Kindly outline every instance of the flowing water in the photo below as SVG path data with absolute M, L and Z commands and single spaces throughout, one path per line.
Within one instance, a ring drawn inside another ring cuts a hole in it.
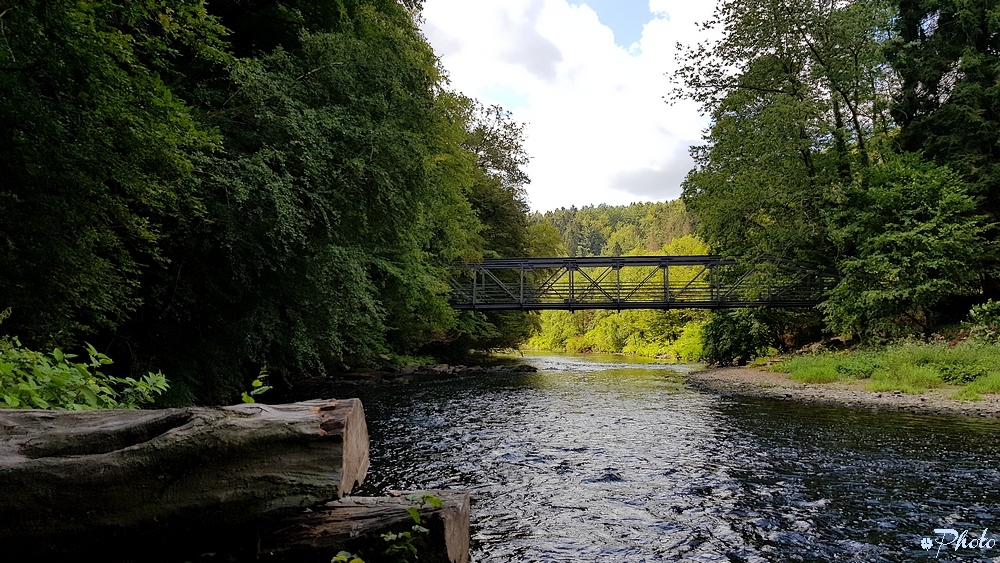
M 867 411 L 763 399 L 720 397 L 688 388 L 683 374 L 695 368 L 612 356 L 531 355 L 523 359 L 540 370 L 532 374 L 485 375 L 415 384 L 351 390 L 364 401 L 371 438 L 371 470 L 360 494 L 380 494 L 390 490 L 449 488 L 471 490 L 473 559 L 480 562 L 833 561 L 1000 561 L 1000 546 L 983 549 L 947 546 L 938 553 L 937 527 L 968 531 L 967 540 L 981 537 L 983 530 L 1000 545 L 1000 425 L 997 421 Z M 936 538 L 933 549 L 925 551 L 919 544 L 924 537 Z

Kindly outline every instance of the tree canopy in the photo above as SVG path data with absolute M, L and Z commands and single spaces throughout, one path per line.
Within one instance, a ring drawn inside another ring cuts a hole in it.
M 70 348 L 86 338 L 116 357 L 130 360 L 122 369 L 137 373 L 161 370 L 171 378 L 172 401 L 224 402 L 235 396 L 263 366 L 282 381 L 418 351 L 441 342 L 497 332 L 489 319 L 463 320 L 447 303 L 452 262 L 527 252 L 523 127 L 500 107 L 487 108 L 447 88 L 444 72 L 418 28 L 419 2 L 399 3 L 394 0 L 240 0 L 156 2 L 33 0 L 0 4 L 4 41 L 0 48 L 0 173 L 4 177 L 0 200 L 0 307 L 13 310 L 4 327 L 30 346 Z
M 997 163 L 997 56 L 1000 51 L 997 9 L 987 2 L 884 0 L 779 0 L 724 0 L 707 26 L 722 31 L 718 42 L 690 47 L 683 57 L 674 96 L 697 100 L 712 119 L 703 144 L 693 150 L 696 166 L 684 182 L 684 200 L 696 219 L 700 234 L 715 252 L 750 258 L 767 254 L 836 266 L 843 279 L 823 308 L 827 330 L 878 339 L 930 331 L 943 322 L 958 320 L 967 310 L 953 311 L 955 303 L 987 299 L 996 289 L 997 258 L 994 167 Z

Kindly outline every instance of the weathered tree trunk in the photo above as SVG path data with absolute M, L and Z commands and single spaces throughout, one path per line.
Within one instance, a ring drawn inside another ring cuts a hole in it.
M 395 494 L 389 497 L 348 497 L 313 508 L 312 512 L 301 514 L 273 523 L 273 531 L 266 531 L 261 537 L 260 560 L 271 563 L 327 563 L 338 551 L 343 550 L 362 555 L 366 563 L 376 563 L 387 558 L 382 555 L 388 544 L 381 537 L 382 533 L 408 531 L 420 539 L 419 560 L 426 563 L 468 563 L 470 542 L 470 499 L 468 491 L 416 491 Z M 426 494 L 432 494 L 443 502 L 439 509 L 428 505 L 418 508 L 422 526 L 429 529 L 427 535 L 413 532 L 414 521 L 407 510 L 416 506 L 411 499 L 413 495 L 420 497 Z
M 313 504 L 342 496 L 363 480 L 368 467 L 368 435 L 362 404 L 357 399 L 311 401 L 285 405 L 254 404 L 220 408 L 191 408 L 150 411 L 104 411 L 70 412 L 0 410 L 0 535 L 6 560 L 57 559 L 62 554 L 84 550 L 96 553 L 142 545 L 142 552 L 211 544 L 225 534 L 257 527 L 246 525 L 293 514 Z

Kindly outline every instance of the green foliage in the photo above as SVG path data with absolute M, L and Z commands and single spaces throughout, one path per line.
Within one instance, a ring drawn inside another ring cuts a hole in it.
M 671 355 L 679 362 L 691 363 L 701 361 L 704 357 L 704 322 L 696 321 L 690 321 L 685 324 L 682 332 L 678 338 L 674 340 L 665 355 Z
M 252 364 L 265 364 L 278 376 L 323 371 L 340 363 L 371 362 L 384 350 L 408 353 L 455 325 L 456 314 L 447 306 L 449 264 L 467 253 L 476 240 L 477 221 L 463 193 L 475 162 L 459 144 L 465 134 L 448 94 L 434 95 L 439 76 L 432 51 L 419 35 L 405 9 L 394 3 L 352 5 L 334 25 L 313 12 L 296 12 L 300 28 L 293 42 L 231 67 L 228 79 L 205 83 L 190 95 L 205 110 L 204 119 L 219 129 L 227 150 L 202 158 L 199 187 L 210 221 L 187 224 L 172 237 L 166 249 L 172 261 L 149 284 L 154 314 L 146 315 L 147 331 L 155 341 L 139 343 L 158 352 L 154 359 L 181 377 L 198 382 L 203 399 L 226 403 Z M 183 356 L 165 352 L 172 349 L 192 350 Z M 248 31 L 235 27 L 235 36 Z
M 340 551 L 332 558 L 331 563 L 365 563 L 361 558 L 346 551 Z
M 891 91 L 879 43 L 893 14 L 881 0 L 860 0 L 828 6 L 812 2 L 784 6 L 763 0 L 725 0 L 707 25 L 723 31 L 717 43 L 692 47 L 676 76 L 685 86 L 674 91 L 674 97 L 694 99 L 713 117 L 705 145 L 693 151 L 696 167 L 684 182 L 684 201 L 697 218 L 700 234 L 715 251 L 730 255 L 771 256 L 827 263 L 833 254 L 821 212 L 829 185 L 848 179 L 853 170 L 867 166 L 869 142 L 875 131 L 885 131 L 889 120 L 886 109 Z
M 886 368 L 880 360 L 880 354 L 873 351 L 861 351 L 848 355 L 847 357 L 836 362 L 835 370 L 838 375 L 853 379 L 867 379 L 872 377 L 876 372 L 880 372 Z
M 528 224 L 525 186 L 531 182 L 522 168 L 528 164 L 529 159 L 523 147 L 524 139 L 523 125 L 513 120 L 511 113 L 496 105 L 487 108 L 475 101 L 462 98 L 460 101 L 467 134 L 461 145 L 475 156 L 476 166 L 473 183 L 468 196 L 473 209 L 483 226 L 482 235 L 486 252 L 483 258 L 521 257 L 528 254 L 527 228 Z
M 680 200 L 662 203 L 637 203 L 626 206 L 613 206 L 605 205 L 564 208 L 540 214 L 536 212 L 530 219 L 533 224 L 550 224 L 558 230 L 569 256 L 611 256 L 656 253 L 675 239 L 691 234 L 694 220 Z
M 982 400 L 981 394 L 1000 394 L 1000 371 L 993 370 L 986 375 L 970 383 L 957 393 L 953 395 L 953 398 L 961 400 Z
M 919 382 L 915 384 L 904 381 L 886 378 L 882 379 L 878 378 L 873 378 L 871 382 L 865 386 L 866 390 L 874 392 L 893 391 L 901 391 L 908 394 L 922 394 L 927 390 Z M 918 380 L 922 380 L 930 374 L 925 373 L 917 373 Z
M 217 129 L 225 150 L 196 154 L 197 193 L 204 207 L 204 219 L 177 221 L 162 244 L 164 260 L 142 280 L 146 309 L 124 336 L 147 363 L 165 367 L 192 388 L 201 401 L 227 402 L 240 392 L 248 372 L 265 363 L 280 383 L 299 375 L 377 361 L 379 353 L 410 354 L 432 343 L 453 341 L 460 319 L 447 303 L 451 262 L 476 258 L 505 244 L 523 247 L 524 213 L 516 167 L 524 152 L 480 138 L 476 154 L 467 142 L 480 125 L 493 123 L 470 109 L 475 103 L 445 91 L 435 57 L 405 8 L 394 2 L 264 2 L 249 13 L 235 0 L 212 3 L 232 31 L 232 47 L 244 57 L 224 67 L 186 66 L 176 89 L 195 107 L 202 122 Z M 516 138 L 521 132 L 507 115 L 493 113 Z M 501 209 L 490 228 L 476 215 Z
M 914 330 L 925 332 L 932 326 L 934 309 L 946 296 L 975 293 L 979 280 L 977 272 L 989 248 L 984 236 L 989 228 L 983 217 L 975 215 L 976 202 L 967 192 L 965 183 L 955 172 L 920 161 L 915 155 L 887 157 L 885 161 L 867 168 L 858 181 L 842 190 L 840 204 L 827 212 L 830 218 L 830 236 L 844 257 L 839 264 L 843 279 L 823 307 L 832 331 L 886 338 L 898 337 Z
M 631 310 L 622 312 L 604 311 L 545 311 L 540 316 L 540 327 L 527 343 L 527 347 L 534 349 L 573 352 L 619 353 L 663 358 L 687 362 L 699 361 L 701 357 L 701 320 L 705 315 L 699 311 L 678 310 L 672 311 Z
M 986 3 L 921 0 L 856 0 L 827 5 L 813 2 L 778 4 L 764 0 L 724 0 L 707 26 L 722 31 L 717 42 L 690 47 L 676 76 L 683 84 L 673 96 L 698 101 L 713 119 L 704 145 L 693 150 L 696 167 L 684 181 L 684 201 L 697 218 L 698 232 L 716 253 L 752 258 L 765 255 L 816 262 L 836 267 L 844 277 L 823 308 L 829 330 L 881 341 L 929 331 L 949 319 L 949 302 L 1000 293 L 996 239 L 998 169 L 995 147 L 1000 131 L 996 100 L 999 93 L 995 11 Z M 733 342 L 711 344 L 711 338 L 729 333 L 708 331 L 710 354 L 732 347 Z
M 387 543 L 384 553 L 392 563 L 411 563 L 419 560 L 419 550 L 430 530 L 424 526 L 418 509 L 428 505 L 439 508 L 443 505 L 440 499 L 431 494 L 417 495 L 409 495 L 408 500 L 414 505 L 406 509 L 414 522 L 410 530 L 396 533 L 392 532 L 382 534 L 381 538 Z
M 705 341 L 703 353 L 703 358 L 710 363 L 721 365 L 745 364 L 755 358 L 766 354 L 773 348 L 781 347 L 781 329 L 784 321 L 782 312 L 768 309 L 738 309 L 733 310 L 713 312 L 704 327 L 703 332 Z
M 980 326 L 995 325 L 1000 325 L 1000 301 L 994 301 L 990 298 L 987 302 L 973 306 L 970 310 L 968 317 L 971 324 Z
M 977 212 L 990 215 L 992 221 L 1000 220 L 1000 157 L 996 150 L 1000 136 L 1000 11 L 995 2 L 954 0 L 895 0 L 898 16 L 894 21 L 893 36 L 885 45 L 888 60 L 898 75 L 900 88 L 892 106 L 893 116 L 900 127 L 899 143 L 905 150 L 922 152 L 939 165 L 946 165 L 960 173 L 970 194 L 978 198 Z M 997 291 L 997 256 L 987 266 L 986 289 L 993 294 Z
M 31 0 L 0 10 L 0 148 L 5 182 L 0 198 L 0 292 L 14 313 L 9 322 L 29 345 L 72 345 L 83 336 L 98 338 L 130 358 L 120 374 L 141 373 L 155 366 L 174 374 L 176 400 L 225 403 L 236 397 L 260 365 L 268 365 L 280 385 L 300 375 L 372 362 L 382 353 L 410 354 L 427 346 L 490 335 L 505 346 L 531 328 L 525 316 L 466 324 L 480 333 L 463 334 L 460 318 L 447 304 L 452 262 L 492 255 L 523 255 L 527 250 L 523 128 L 499 107 L 486 108 L 448 90 L 436 57 L 417 27 L 419 2 L 387 0 L 266 0 L 249 7 L 241 0 L 148 2 Z
M 899 390 L 912 394 L 918 394 L 923 393 L 927 387 L 939 387 L 944 383 L 940 373 L 931 366 L 908 363 L 904 362 L 889 366 L 885 371 L 876 370 L 871 377 L 871 381 L 866 388 L 873 391 Z
M 568 251 L 565 243 L 562 239 L 558 229 L 547 220 L 535 214 L 527 229 L 527 257 L 557 257 L 568 256 Z
M 0 154 L 0 177 L 4 178 L 0 198 L 0 293 L 14 312 L 7 325 L 31 346 L 77 345 L 81 335 L 117 328 L 140 307 L 139 278 L 151 264 L 163 259 L 158 244 L 165 231 L 159 221 L 166 215 L 190 218 L 203 212 L 190 184 L 195 166 L 193 153 L 218 147 L 217 135 L 197 122 L 188 103 L 174 95 L 165 80 L 181 60 L 222 63 L 227 60 L 221 38 L 225 32 L 200 0 L 128 1 L 27 0 L 0 5 Z
M 985 303 L 979 304 L 972 307 L 968 316 L 970 337 L 975 340 L 991 344 L 1000 344 L 1000 302 L 990 299 Z
M 269 375 L 266 366 L 261 368 L 258 377 L 251 382 L 251 392 L 242 392 L 242 401 L 248 404 L 252 404 L 256 402 L 254 397 L 266 392 L 273 388 L 265 384 Z
M 460 96 L 455 101 L 466 132 L 461 145 L 474 156 L 476 165 L 472 173 L 472 185 L 468 193 L 468 199 L 481 227 L 483 258 L 524 257 L 541 251 L 546 257 L 559 250 L 551 247 L 551 233 L 528 223 L 525 187 L 530 181 L 523 169 L 529 159 L 523 147 L 524 137 L 523 125 L 513 120 L 511 114 L 499 106 L 484 107 L 477 102 Z M 449 337 L 437 345 L 426 348 L 443 357 L 466 354 L 469 350 L 486 351 L 513 349 L 526 340 L 534 329 L 535 316 L 517 312 L 488 312 L 484 313 L 466 313 L 460 316 Z
M 928 388 L 940 387 L 944 385 L 960 385 L 965 387 L 956 394 L 956 398 L 975 399 L 979 394 L 1000 392 L 996 366 L 1000 364 L 1000 347 L 967 342 L 952 346 L 942 342 L 925 343 L 905 342 L 885 347 L 846 352 L 829 352 L 794 356 L 782 361 L 773 367 L 774 371 L 789 373 L 792 379 L 809 383 L 822 383 L 844 379 L 869 379 L 868 389 L 876 391 L 900 390 L 909 393 L 921 393 Z
M 74 362 L 75 355 L 65 354 L 57 348 L 50 354 L 39 353 L 22 346 L 18 339 L 5 336 L 0 338 L 0 408 L 29 408 L 58 410 L 137 409 L 141 404 L 153 402 L 156 396 L 163 393 L 169 387 L 164 375 L 150 373 L 138 379 L 107 376 L 101 371 L 102 367 L 112 364 L 112 360 L 88 344 L 86 350 L 88 358 L 87 362 Z
M 701 359 L 702 323 L 707 316 L 704 312 L 689 310 L 658 311 L 654 310 L 628 310 L 623 312 L 601 311 L 544 311 L 540 314 L 538 327 L 527 344 L 529 348 L 554 351 L 618 353 L 656 357 L 692 363 Z M 707 247 L 697 237 L 687 234 L 673 238 L 654 251 L 647 250 L 651 240 L 659 241 L 663 235 L 646 230 L 645 225 L 659 217 L 687 217 L 681 206 L 674 202 L 668 204 L 636 204 L 626 207 L 609 207 L 585 208 L 563 226 L 571 234 L 576 224 L 595 224 L 589 216 L 592 210 L 601 210 L 603 219 L 618 217 L 615 229 L 602 229 L 610 234 L 600 250 L 606 255 L 636 254 L 649 255 L 695 255 L 707 253 Z M 681 283 L 697 274 L 697 268 L 674 268 L 670 273 L 673 283 Z M 567 216 L 563 210 L 543 216 L 537 214 L 533 219 L 548 228 L 550 215 L 558 220 Z M 622 276 L 623 283 L 642 281 L 645 273 L 629 271 Z M 632 222 L 620 218 L 629 216 L 642 219 Z

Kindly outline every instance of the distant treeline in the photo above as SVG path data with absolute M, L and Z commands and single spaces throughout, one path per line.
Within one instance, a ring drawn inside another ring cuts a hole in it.
M 563 243 L 568 256 L 617 256 L 633 254 L 658 253 L 664 245 L 669 244 L 675 239 L 692 233 L 694 228 L 693 218 L 680 200 L 663 203 L 636 203 L 626 206 L 616 206 L 604 205 L 563 208 L 543 213 L 534 212 L 531 217 L 532 224 L 550 224 L 556 228 Z
M 524 315 L 457 315 L 447 304 L 452 261 L 529 254 L 529 239 L 521 126 L 499 107 L 488 108 L 449 90 L 439 63 L 416 25 L 420 3 L 391 0 L 168 0 L 156 1 L 0 0 L 0 309 L 12 311 L 1 329 L 34 348 L 71 350 L 89 340 L 131 374 L 160 370 L 171 380 L 171 402 L 227 402 L 236 398 L 263 366 L 280 382 L 448 346 L 486 349 L 518 342 L 530 327 Z
M 661 357 L 674 360 L 698 361 L 702 354 L 702 326 L 707 317 L 706 312 L 693 310 L 660 311 L 650 310 L 620 311 L 544 311 L 540 313 L 536 332 L 528 342 L 530 348 L 554 351 L 620 353 Z M 692 217 L 681 200 L 662 203 L 636 203 L 626 206 L 599 205 L 565 209 L 533 214 L 530 220 L 537 225 L 548 225 L 560 235 L 563 255 L 575 256 L 674 255 L 708 254 L 708 247 L 692 233 L 694 226 Z M 676 281 L 696 273 L 678 271 Z M 624 281 L 639 283 L 640 279 Z

